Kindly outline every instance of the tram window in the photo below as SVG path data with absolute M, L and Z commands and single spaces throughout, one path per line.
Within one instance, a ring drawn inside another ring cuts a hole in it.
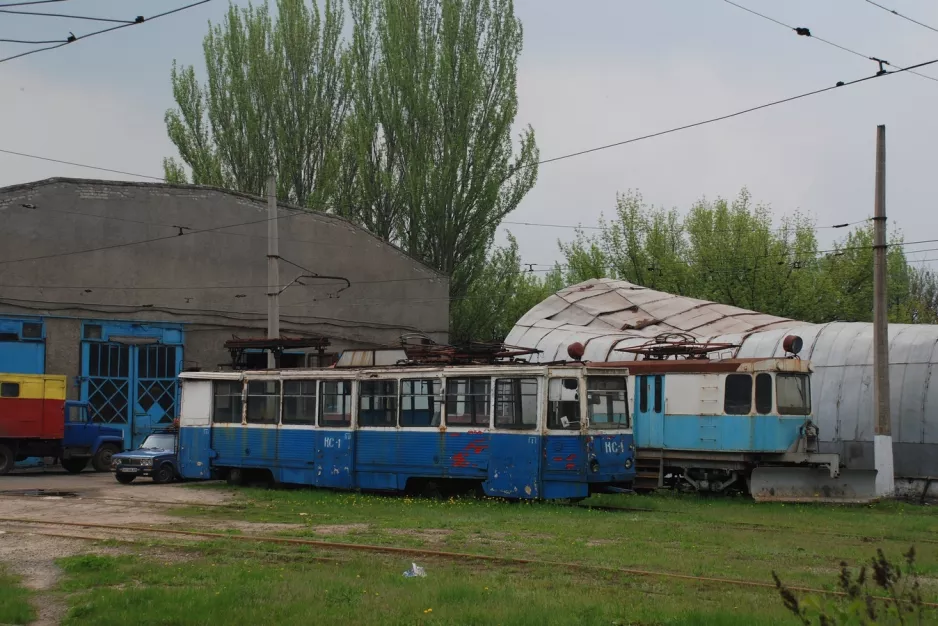
M 811 402 L 810 381 L 807 375 L 801 374 L 780 374 L 776 378 L 776 387 L 778 410 L 779 414 L 786 415 L 810 415 L 811 409 Z
M 290 380 L 283 383 L 283 406 L 282 423 L 294 425 L 315 425 L 317 381 L 301 380 Z
M 423 380 L 401 380 L 401 404 L 400 427 L 432 427 L 439 426 L 440 422 L 441 405 L 439 398 L 441 383 L 438 379 L 427 379 Z
M 629 420 L 626 399 L 626 381 L 624 377 L 592 377 L 588 378 L 587 392 L 589 419 L 589 427 L 602 429 L 607 428 L 629 428 Z
M 577 392 L 578 386 L 578 380 L 574 378 L 565 379 L 551 378 L 548 384 L 548 428 L 554 430 L 579 430 L 580 424 L 580 409 L 579 396 Z
M 397 380 L 378 380 L 376 381 L 364 381 L 360 383 L 359 404 L 359 417 L 358 422 L 360 427 L 396 427 L 397 415 Z
M 280 381 L 272 380 L 259 380 L 257 381 L 248 381 L 247 390 L 247 413 L 246 420 L 248 424 L 276 424 L 279 420 L 280 398 Z
M 648 410 L 648 376 L 642 376 L 637 379 L 640 388 L 639 393 L 640 411 L 645 414 Z
M 659 375 L 654 377 L 654 413 L 661 413 L 663 409 L 663 377 Z
M 213 412 L 212 419 L 213 423 L 242 423 L 242 383 L 238 381 L 215 381 L 213 385 Z
M 726 377 L 725 384 L 724 413 L 732 415 L 741 415 L 750 414 L 752 407 L 752 376 L 748 374 L 731 374 Z
M 531 430 L 536 428 L 537 418 L 537 379 L 522 379 L 496 379 L 495 410 L 495 428 Z
M 766 414 L 771 413 L 773 401 L 772 394 L 772 378 L 770 374 L 766 373 L 761 373 L 756 376 L 756 388 L 755 392 L 756 408 L 757 413 L 762 414 Z
M 489 418 L 490 412 L 490 394 L 491 380 L 487 378 L 455 378 L 447 380 L 447 396 L 446 423 L 450 426 L 475 426 L 488 427 L 490 422 Z
M 319 411 L 319 425 L 326 427 L 347 427 L 351 425 L 351 381 L 321 381 L 321 399 Z

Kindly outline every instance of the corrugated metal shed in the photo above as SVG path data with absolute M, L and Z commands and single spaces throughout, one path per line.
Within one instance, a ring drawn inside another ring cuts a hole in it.
M 818 325 L 762 314 L 730 306 L 659 292 L 623 281 L 602 279 L 571 286 L 546 299 L 521 318 L 505 341 L 509 344 L 542 350 L 539 360 L 565 359 L 567 346 L 577 340 L 586 346 L 585 359 L 595 361 L 632 360 L 633 355 L 613 351 L 617 348 L 638 345 L 664 332 L 684 332 L 699 339 L 741 344 L 735 354 L 722 356 L 757 357 L 785 356 L 781 340 L 788 334 L 797 334 L 805 340 L 801 356 L 811 361 L 815 369 L 812 397 L 825 451 L 840 452 L 850 468 L 872 469 L 872 325 L 868 323 L 834 323 Z M 938 325 L 892 325 L 889 330 L 892 422 L 896 475 L 902 477 L 938 475 L 938 380 L 931 381 L 938 359 Z

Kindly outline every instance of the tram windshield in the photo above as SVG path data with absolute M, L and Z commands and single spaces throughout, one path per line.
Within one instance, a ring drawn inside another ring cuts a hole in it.
M 622 377 L 589 377 L 587 387 L 589 427 L 593 429 L 629 428 L 629 418 L 626 399 L 626 379 Z
M 803 374 L 779 373 L 776 378 L 777 404 L 779 415 L 810 415 L 811 411 L 810 384 L 809 376 Z

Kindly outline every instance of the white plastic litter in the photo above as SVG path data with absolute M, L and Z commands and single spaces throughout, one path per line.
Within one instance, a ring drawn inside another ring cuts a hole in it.
M 414 563 L 412 563 L 412 568 L 404 572 L 403 576 L 408 578 L 415 577 L 426 577 L 426 573 L 423 567 L 418 566 Z

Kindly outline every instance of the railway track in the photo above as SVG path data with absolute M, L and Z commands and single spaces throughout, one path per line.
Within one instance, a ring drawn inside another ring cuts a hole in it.
M 408 555 L 461 561 L 478 561 L 507 566 L 527 566 L 610 573 L 640 577 L 679 580 L 776 591 L 776 584 L 756 581 L 702 576 L 625 567 L 617 567 L 592 564 L 511 557 L 394 546 L 347 543 L 263 535 L 234 535 L 223 533 L 134 526 L 128 525 L 51 521 L 22 518 L 0 517 L 0 524 L 14 525 L 13 532 L 23 532 L 15 526 L 82 528 L 94 530 L 104 530 L 145 534 L 152 538 L 154 534 L 201 539 L 225 540 L 233 542 L 258 543 L 314 547 L 326 550 Z M 845 593 L 802 586 L 788 586 L 791 591 L 837 597 L 846 597 Z M 101 541 L 101 537 L 85 537 L 60 533 L 48 533 L 40 530 L 35 534 Z M 893 599 L 883 596 L 873 596 L 876 600 L 888 603 Z M 924 606 L 938 610 L 938 603 L 924 602 Z
M 0 492 L 0 499 L 9 498 L 40 497 L 58 497 L 107 502 L 122 503 L 133 505 L 158 505 L 172 507 L 204 507 L 214 509 L 243 510 L 250 507 L 250 503 L 207 503 L 203 502 L 147 500 L 132 498 L 114 498 L 80 495 L 54 495 L 62 492 L 34 490 L 25 490 Z M 781 530 L 797 531 L 802 534 L 853 539 L 869 543 L 880 541 L 938 544 L 938 540 L 921 537 L 912 538 L 889 536 L 871 536 L 852 533 L 843 533 L 824 531 L 809 528 L 781 527 L 777 525 L 730 521 L 713 521 L 715 526 L 736 528 L 758 532 L 777 532 Z M 683 511 L 633 507 L 621 507 L 602 505 L 564 504 L 566 508 L 613 513 L 649 513 L 669 516 L 685 514 Z M 683 523 L 679 521 L 671 523 Z

